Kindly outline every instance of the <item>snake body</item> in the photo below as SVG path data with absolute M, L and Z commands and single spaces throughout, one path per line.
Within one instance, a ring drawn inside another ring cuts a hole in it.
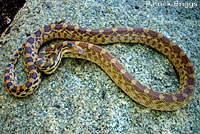
M 41 75 L 39 70 L 37 66 L 40 64 L 45 64 L 40 60 L 38 58 L 38 51 L 41 45 L 45 42 L 50 40 L 59 38 L 64 39 L 68 39 L 82 42 L 65 42 L 55 45 L 55 49 L 67 48 L 68 53 L 62 54 L 65 56 L 71 56 L 88 60 L 93 62 L 100 66 L 121 89 L 129 96 L 134 100 L 140 104 L 153 109 L 159 110 L 170 111 L 175 110 L 184 106 L 189 103 L 192 98 L 195 91 L 195 86 L 196 82 L 195 73 L 191 62 L 181 48 L 180 48 L 173 42 L 161 34 L 151 30 L 143 28 L 135 28 L 129 27 L 123 28 L 101 29 L 91 29 L 68 25 L 66 24 L 49 24 L 30 35 L 30 36 L 23 46 L 21 46 L 14 56 L 10 61 L 6 69 L 4 77 L 7 90 L 9 94 L 13 95 L 17 97 L 25 97 L 31 94 L 38 88 L 41 81 Z M 109 52 L 102 48 L 98 46 L 92 44 L 102 44 L 117 43 L 115 42 L 141 43 L 149 46 L 155 49 L 165 55 L 172 63 L 179 75 L 179 89 L 174 93 L 163 93 L 155 91 L 143 85 L 132 76 Z M 14 68 L 16 63 L 20 56 L 24 51 L 24 63 L 28 77 L 28 81 L 24 84 L 20 86 L 16 84 L 14 77 Z M 44 50 L 48 53 L 54 48 L 51 48 Z M 84 53 L 76 52 L 76 50 L 83 50 Z M 71 43 L 74 48 L 73 48 L 69 47 L 69 43 Z M 40 59 L 45 55 L 43 53 L 39 58 Z M 74 50 L 75 47 L 79 49 Z M 57 55 L 56 57 L 53 59 L 57 59 Z

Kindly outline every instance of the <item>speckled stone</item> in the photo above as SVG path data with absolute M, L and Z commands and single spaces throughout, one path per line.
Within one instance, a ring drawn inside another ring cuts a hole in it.
M 27 39 L 29 35 L 44 25 L 64 20 L 64 23 L 91 28 L 134 27 L 143 27 L 148 28 L 163 34 L 175 42 L 184 50 L 194 65 L 198 82 L 200 79 L 200 44 L 200 26 L 199 22 L 200 14 L 200 3 L 192 1 L 182 2 L 177 6 L 170 0 L 164 3 L 154 1 L 114 0 L 61 0 L 57 1 L 47 0 L 33 0 L 27 2 L 15 17 L 15 22 L 9 34 L 0 38 L 1 55 L 0 56 L 0 101 L 0 133 L 34 133 L 43 133 L 90 134 L 161 134 L 176 134 L 180 133 L 187 134 L 200 132 L 199 122 L 200 124 L 200 86 L 197 82 L 197 90 L 193 99 L 186 107 L 172 112 L 162 112 L 146 108 L 140 105 L 127 96 L 121 89 L 117 87 L 109 77 L 95 64 L 87 61 L 76 59 L 63 59 L 58 69 L 51 75 L 43 75 L 41 84 L 38 90 L 32 95 L 23 99 L 18 99 L 9 95 L 6 91 L 3 81 L 3 75 L 8 62 L 15 52 Z M 178 77 L 172 65 L 167 58 L 154 50 L 141 44 L 128 44 L 119 43 L 111 45 L 104 45 L 102 46 L 116 57 L 122 64 L 129 71 L 140 81 L 145 85 L 158 91 L 169 92 L 174 92 L 178 87 Z M 26 75 L 24 71 L 23 58 L 21 57 L 15 69 L 16 79 L 19 84 L 23 84 L 26 80 Z M 56 42 L 55 41 L 46 43 L 46 47 Z

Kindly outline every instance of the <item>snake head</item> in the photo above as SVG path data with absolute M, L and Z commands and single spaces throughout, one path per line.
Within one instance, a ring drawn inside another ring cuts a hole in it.
M 59 43 L 47 48 L 39 54 L 37 61 L 37 66 L 39 69 L 40 70 L 46 74 L 50 74 L 54 72 L 60 64 L 62 56 L 63 57 L 76 57 L 76 55 L 81 55 L 86 58 L 86 54 L 84 50 L 81 47 L 69 42 L 62 42 L 64 43 Z
M 67 42 L 63 42 L 62 51 L 64 57 L 78 57 L 83 56 L 81 57 L 87 58 L 87 56 L 84 50 L 79 46 L 74 44 L 75 43 Z
M 45 74 L 49 74 L 53 73 L 59 64 L 60 62 L 59 58 L 61 57 L 61 51 L 55 46 L 57 45 L 53 45 L 53 46 L 47 48 L 39 54 L 37 61 L 37 67 L 38 67 L 40 71 L 44 72 Z

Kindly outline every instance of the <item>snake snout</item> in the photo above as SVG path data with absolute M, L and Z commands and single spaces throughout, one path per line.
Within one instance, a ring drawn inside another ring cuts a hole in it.
M 83 57 L 87 57 L 87 56 L 85 52 L 80 46 L 74 45 L 73 47 L 78 53 L 79 54 L 85 56 Z

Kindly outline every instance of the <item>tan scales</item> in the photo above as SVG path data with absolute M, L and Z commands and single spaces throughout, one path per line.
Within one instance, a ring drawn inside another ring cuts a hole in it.
M 62 57 L 75 57 L 85 59 L 93 62 L 100 66 L 121 89 L 134 100 L 140 104 L 152 109 L 170 111 L 175 110 L 184 106 L 191 100 L 195 91 L 196 79 L 194 70 L 191 62 L 181 48 L 178 47 L 175 43 L 171 41 L 163 35 L 151 30 L 144 28 L 133 28 L 129 27 L 125 28 L 99 29 L 91 29 L 68 25 L 66 24 L 50 24 L 42 28 L 31 35 L 25 43 L 25 44 L 21 46 L 9 63 L 6 69 L 4 77 L 7 90 L 10 94 L 19 97 L 25 97 L 33 93 L 38 88 L 41 81 L 40 75 L 41 75 L 37 68 L 50 73 L 56 69 Z M 157 92 L 143 85 L 138 81 L 106 50 L 94 44 L 104 44 L 115 43 L 117 42 L 138 43 L 142 43 L 155 49 L 165 55 L 173 64 L 179 75 L 179 89 L 174 93 L 165 93 Z M 22 52 L 24 52 L 24 62 L 28 78 L 27 82 L 21 86 L 16 84 L 14 77 L 14 67 Z M 40 54 L 40 57 L 46 56 L 58 60 L 48 64 L 48 58 L 41 60 L 37 55 L 39 47 L 45 42 L 54 39 L 59 39 L 57 38 L 74 40 L 79 42 L 63 42 L 50 47 Z M 56 55 L 56 57 L 52 57 L 52 55 Z M 47 65 L 52 65 L 51 67 Z

